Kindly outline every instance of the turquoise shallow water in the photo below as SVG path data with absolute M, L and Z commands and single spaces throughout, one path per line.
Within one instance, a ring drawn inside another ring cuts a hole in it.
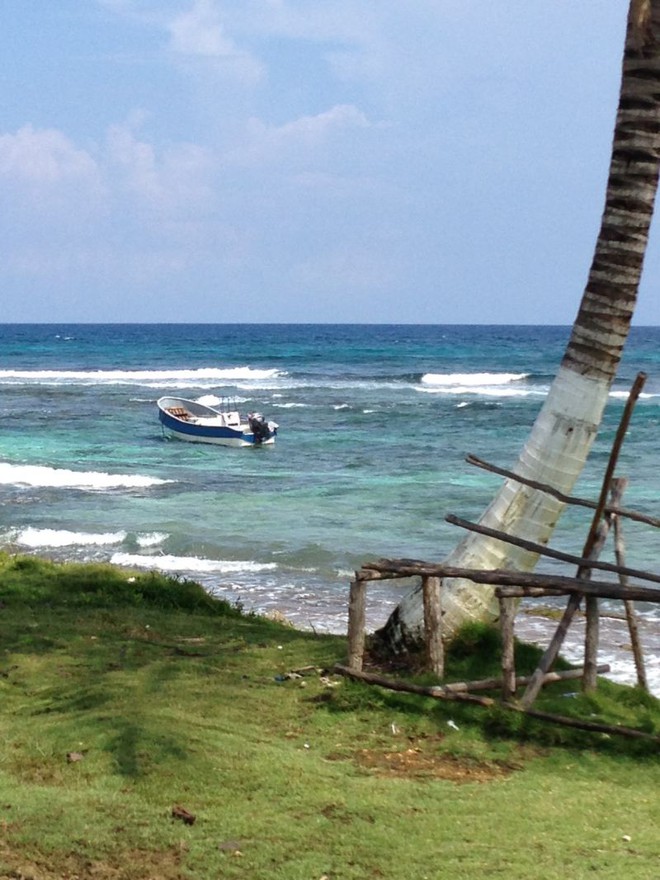
M 439 560 L 457 540 L 457 531 L 443 521 L 446 512 L 477 519 L 499 484 L 498 479 L 464 464 L 467 451 L 506 467 L 515 460 L 561 359 L 569 328 L 525 327 L 234 325 L 3 325 L 0 334 L 0 545 L 63 559 L 100 559 L 133 566 L 153 567 L 201 580 L 208 588 L 262 610 L 278 607 L 298 624 L 336 630 L 344 628 L 347 585 L 352 571 L 371 558 L 394 554 Z M 631 478 L 626 503 L 657 515 L 660 495 L 660 328 L 634 329 L 599 439 L 577 492 L 595 498 L 626 394 L 638 369 L 650 375 L 624 446 L 619 473 Z M 212 401 L 227 395 L 237 398 L 243 410 L 258 410 L 281 425 L 274 448 L 235 450 L 164 440 L 154 401 L 164 393 Z M 629 564 L 660 571 L 660 537 L 648 528 L 626 525 Z M 585 512 L 571 511 L 558 527 L 553 546 L 578 553 L 589 524 Z M 407 586 L 385 583 L 374 590 L 370 608 L 374 625 L 384 620 Z M 655 633 L 658 623 L 653 609 L 645 609 Z

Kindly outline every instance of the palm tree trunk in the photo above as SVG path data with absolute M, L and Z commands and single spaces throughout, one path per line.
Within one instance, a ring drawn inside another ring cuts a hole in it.
M 660 171 L 660 0 L 632 0 L 628 17 L 620 95 L 602 223 L 587 284 L 562 363 L 515 468 L 518 474 L 552 485 L 568 495 L 581 472 L 598 428 L 629 330 L 639 286 Z M 480 523 L 541 544 L 546 544 L 564 506 L 552 497 L 511 480 L 506 482 L 482 516 Z M 462 567 L 531 570 L 538 560 L 535 554 L 471 532 L 448 556 L 448 564 Z M 443 629 L 449 636 L 465 621 L 494 619 L 498 613 L 490 590 L 464 580 L 445 581 L 443 596 Z M 396 652 L 420 637 L 423 617 L 421 592 L 418 588 L 402 601 L 378 635 L 383 644 Z

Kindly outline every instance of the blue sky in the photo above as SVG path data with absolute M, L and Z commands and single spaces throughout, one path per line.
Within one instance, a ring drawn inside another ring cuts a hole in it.
M 313 0 L 3 0 L 0 124 L 0 284 L 4 321 L 90 321 L 530 323 L 571 324 L 581 297 L 600 220 L 618 92 L 627 0 Z M 660 325 L 660 246 L 653 234 L 636 322 Z

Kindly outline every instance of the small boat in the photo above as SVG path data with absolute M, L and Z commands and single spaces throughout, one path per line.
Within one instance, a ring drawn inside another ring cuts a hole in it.
M 226 402 L 223 409 L 213 407 L 190 400 L 176 397 L 161 397 L 157 402 L 159 416 L 164 432 L 179 439 L 194 442 L 240 447 L 270 445 L 274 443 L 278 425 L 274 422 L 268 421 L 259 413 L 249 413 L 244 421 L 238 410 L 230 407 L 230 402 Z

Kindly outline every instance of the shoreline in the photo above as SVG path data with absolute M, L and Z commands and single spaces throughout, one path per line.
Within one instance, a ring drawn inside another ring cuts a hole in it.
M 282 597 L 273 596 L 268 602 L 246 602 L 257 614 L 284 619 L 297 629 L 336 635 L 347 635 L 347 608 L 329 613 L 330 609 L 320 602 L 309 601 L 310 597 L 296 605 L 282 601 Z M 617 683 L 634 687 L 638 682 L 627 623 L 624 616 L 605 613 L 601 614 L 598 662 L 610 664 L 610 671 L 604 677 Z M 648 619 L 642 612 L 638 617 L 639 634 L 642 643 L 646 675 L 650 693 L 660 699 L 660 632 L 656 620 Z M 557 620 L 522 606 L 516 617 L 515 638 L 543 647 L 548 644 L 557 627 Z M 580 614 L 573 620 L 559 654 L 571 664 L 582 665 L 584 649 L 584 616 Z M 372 633 L 383 625 L 400 598 L 389 597 L 385 602 L 374 601 L 367 609 L 367 633 Z M 349 598 L 346 590 L 346 605 Z
M 344 591 L 339 591 L 336 586 L 288 582 L 286 591 L 271 583 L 265 585 L 252 575 L 249 583 L 218 583 L 217 578 L 191 571 L 187 575 L 211 595 L 237 605 L 244 611 L 287 621 L 298 630 L 317 633 L 347 636 L 348 575 Z M 598 662 L 610 664 L 610 671 L 605 677 L 617 683 L 634 686 L 638 683 L 626 619 L 620 614 L 608 614 L 605 609 L 601 614 Z M 638 624 L 650 694 L 660 698 L 660 628 L 656 617 L 638 608 Z M 411 587 L 402 580 L 395 585 L 376 582 L 372 585 L 366 613 L 366 629 L 369 634 L 384 625 L 390 614 Z M 533 606 L 522 604 L 516 617 L 515 634 L 518 639 L 543 647 L 547 645 L 557 626 L 557 618 L 534 612 Z M 570 664 L 581 665 L 584 651 L 584 616 L 578 613 L 571 626 L 560 653 Z M 5 547 L 4 552 L 14 555 L 37 555 L 40 559 L 42 554 L 26 554 L 17 548 Z M 126 566 L 105 562 L 110 566 L 126 570 Z

